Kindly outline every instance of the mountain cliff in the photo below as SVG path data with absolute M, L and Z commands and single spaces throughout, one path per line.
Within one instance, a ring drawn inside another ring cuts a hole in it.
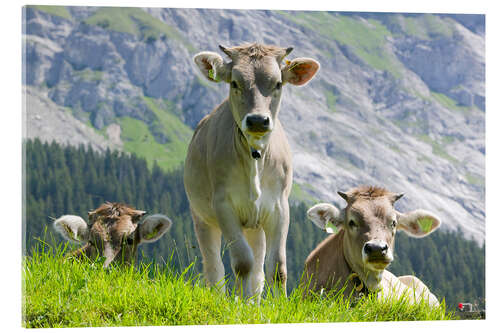
M 192 131 L 198 121 L 224 99 L 228 92 L 226 84 L 208 83 L 197 71 L 191 58 L 197 52 L 206 50 L 218 52 L 218 44 L 230 46 L 253 41 L 295 48 L 289 57 L 313 57 L 321 63 L 320 73 L 305 87 L 285 86 L 279 118 L 286 130 L 293 152 L 295 199 L 343 204 L 336 191 L 363 184 L 382 185 L 393 191 L 407 193 L 396 205 L 400 211 L 422 208 L 434 211 L 441 217 L 445 228 L 463 230 L 464 236 L 482 243 L 485 230 L 484 187 L 485 134 L 485 60 L 484 15 L 455 15 L 290 11 L 29 6 L 24 9 L 23 29 L 24 63 L 23 87 L 27 122 L 25 136 L 75 145 L 82 142 L 102 151 L 109 148 L 133 152 L 168 170 L 183 162 Z

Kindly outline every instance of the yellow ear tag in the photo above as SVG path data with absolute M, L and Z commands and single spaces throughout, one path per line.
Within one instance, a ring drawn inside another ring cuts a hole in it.
M 73 232 L 74 231 L 67 226 L 68 225 L 62 224 L 68 235 L 68 236 L 77 241 L 79 241 L 79 238 L 77 234 Z
M 156 231 L 152 231 L 152 232 L 144 236 L 146 237 L 143 237 L 147 240 L 150 240 L 155 237 L 157 233 Z
M 288 71 L 292 71 L 295 67 L 299 66 L 300 64 L 301 63 L 297 62 L 292 66 L 289 65 L 291 65 L 291 61 L 287 60 L 285 60 L 286 64 L 288 68 Z
M 337 233 L 338 229 L 337 226 L 336 226 L 330 221 L 329 221 L 325 224 L 325 228 L 326 232 L 331 234 L 332 233 Z
M 423 218 L 418 220 L 418 223 L 422 231 L 423 231 L 426 233 L 430 231 L 433 224 L 433 223 L 432 219 L 428 218 Z
M 219 80 L 217 80 L 214 74 L 214 73 L 213 69 L 209 69 L 208 72 L 208 77 L 214 81 L 217 82 L 219 82 Z

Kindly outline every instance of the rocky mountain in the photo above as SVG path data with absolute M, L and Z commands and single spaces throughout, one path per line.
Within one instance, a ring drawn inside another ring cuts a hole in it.
M 280 116 L 292 147 L 294 168 L 294 199 L 344 204 L 336 192 L 362 184 L 382 185 L 393 191 L 407 193 L 395 206 L 401 211 L 423 208 L 436 212 L 442 219 L 445 228 L 461 229 L 466 237 L 483 242 L 485 230 L 485 46 L 484 15 L 455 15 L 289 11 L 28 6 L 24 12 L 23 28 L 26 137 L 36 137 L 68 144 L 91 144 L 97 149 L 113 148 L 136 153 L 167 169 L 182 163 L 192 132 L 198 121 L 227 96 L 228 88 L 225 84 L 208 83 L 197 71 L 192 60 L 194 54 L 202 50 L 218 51 L 218 44 L 230 46 L 253 41 L 295 48 L 289 57 L 313 57 L 321 63 L 321 71 L 306 87 L 285 86 Z

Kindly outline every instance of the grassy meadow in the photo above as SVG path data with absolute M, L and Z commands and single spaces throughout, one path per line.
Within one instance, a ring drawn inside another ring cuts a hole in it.
M 194 274 L 191 265 L 181 272 L 176 271 L 167 263 L 161 266 L 157 264 L 140 264 L 133 267 L 114 266 L 107 270 L 102 268 L 102 262 L 78 261 L 65 258 L 66 247 L 62 245 L 53 246 L 40 242 L 29 257 L 23 259 L 23 326 L 30 328 L 65 327 L 185 325 L 226 324 L 355 322 L 366 321 L 388 321 L 441 320 L 458 319 L 452 314 L 447 312 L 444 302 L 435 310 L 424 304 L 410 305 L 404 300 L 380 301 L 370 295 L 357 301 L 354 306 L 340 295 L 324 295 L 303 299 L 300 288 L 294 289 L 288 297 L 264 295 L 259 305 L 224 294 L 204 286 L 200 276 Z

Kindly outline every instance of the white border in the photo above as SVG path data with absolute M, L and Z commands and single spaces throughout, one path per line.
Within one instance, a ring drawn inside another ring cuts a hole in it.
M 389 332 L 404 330 L 410 332 L 425 329 L 464 331 L 478 331 L 499 323 L 498 284 L 497 250 L 494 238 L 499 234 L 500 215 L 496 209 L 499 199 L 495 189 L 498 182 L 499 167 L 498 160 L 498 111 L 498 91 L 500 87 L 497 76 L 500 72 L 498 66 L 499 53 L 498 46 L 499 16 L 493 1 L 476 0 L 472 1 L 430 0 L 408 1 L 365 1 L 353 0 L 338 2 L 328 2 L 324 0 L 290 1 L 268 1 L 256 0 L 241 2 L 223 0 L 199 1 L 174 0 L 156 1 L 152 0 L 52 1 L 40 1 L 35 0 L 27 2 L 15 1 L 4 4 L 0 12 L 2 25 L 2 101 L 2 125 L 1 132 L 2 154 L 1 183 L 2 225 L 6 227 L 1 243 L 4 260 L 2 262 L 3 271 L 1 283 L 2 312 L 2 327 L 9 329 L 20 329 L 21 321 L 20 311 L 21 305 L 21 237 L 20 223 L 21 219 L 21 48 L 21 6 L 27 4 L 64 5 L 196 8 L 273 9 L 352 11 L 457 13 L 486 14 L 486 67 L 487 71 L 486 108 L 486 185 L 487 192 L 486 199 L 487 223 L 486 227 L 487 269 L 486 289 L 487 293 L 487 321 L 372 323 L 296 324 L 270 325 L 206 326 L 148 327 L 139 329 L 151 331 L 166 329 L 181 332 L 201 329 L 205 332 L 264 330 L 269 331 L 278 329 L 295 330 L 305 329 L 324 332 L 336 329 L 354 330 L 379 329 Z M 135 328 L 119 328 L 106 328 L 106 331 L 127 330 L 139 330 Z

